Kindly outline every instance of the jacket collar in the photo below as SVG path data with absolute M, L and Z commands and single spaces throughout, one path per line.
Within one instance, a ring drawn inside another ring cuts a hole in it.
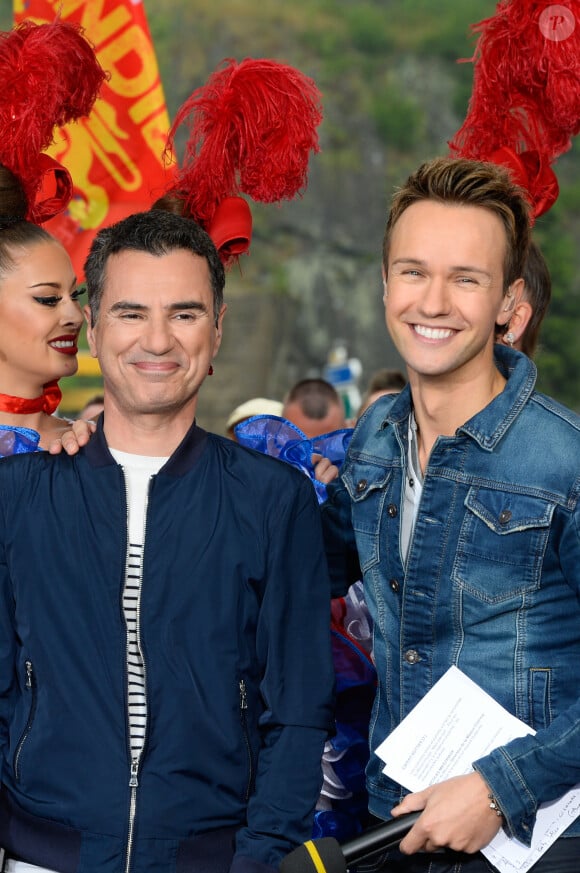
M 487 406 L 464 424 L 458 431 L 471 436 L 484 449 L 490 451 L 494 449 L 528 402 L 534 390 L 537 376 L 537 370 L 533 362 L 523 353 L 496 343 L 494 353 L 496 365 L 507 380 L 505 387 Z
M 158 473 L 173 476 L 180 476 L 185 474 L 197 461 L 202 454 L 207 443 L 208 433 L 198 426 L 194 420 L 190 428 L 179 445 Z M 92 467 L 104 467 L 117 464 L 109 450 L 104 433 L 104 413 L 98 418 L 96 431 L 85 448 L 82 450 Z
M 484 449 L 491 452 L 517 418 L 533 393 L 537 376 L 537 370 L 533 362 L 523 353 L 497 343 L 494 348 L 495 364 L 507 380 L 504 390 L 498 395 L 484 408 L 459 428 L 457 433 L 463 433 L 471 437 Z M 407 424 L 412 407 L 412 398 L 409 386 L 406 387 L 389 406 L 380 428 L 395 425 Z

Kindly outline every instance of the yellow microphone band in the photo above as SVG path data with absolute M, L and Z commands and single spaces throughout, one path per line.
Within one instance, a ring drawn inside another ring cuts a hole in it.
M 317 873 L 326 873 L 326 869 L 318 851 L 315 844 L 312 840 L 310 840 L 306 842 L 305 841 L 304 846 L 308 852 L 316 869 Z

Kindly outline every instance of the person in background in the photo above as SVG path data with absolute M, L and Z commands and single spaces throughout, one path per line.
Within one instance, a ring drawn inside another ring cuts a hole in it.
M 282 416 L 283 406 L 282 402 L 267 398 L 257 397 L 246 401 L 237 406 L 231 413 L 228 418 L 226 424 L 226 433 L 229 438 L 237 442 L 235 427 L 250 418 L 256 415 L 265 415 Z
M 330 592 L 317 501 L 311 484 L 302 473 L 201 429 L 194 423 L 198 394 L 220 345 L 225 315 L 223 267 L 210 237 L 193 221 L 160 211 L 136 214 L 97 233 L 86 263 L 88 342 L 103 374 L 105 410 L 90 441 L 75 456 L 34 453 L 0 463 L 0 754 L 1 758 L 0 837 L 10 872 L 75 870 L 183 873 L 274 873 L 285 853 L 309 836 L 322 778 L 320 762 L 324 743 L 333 725 L 333 676 L 328 618 Z
M 68 170 L 45 152 L 54 140 L 54 129 L 88 116 L 108 75 L 102 68 L 81 26 L 56 17 L 53 22 L 37 23 L 29 19 L 0 34 L 0 234 L 0 457 L 40 450 L 61 451 L 63 434 L 70 432 L 73 445 L 88 440 L 90 433 L 87 424 L 72 425 L 55 416 L 61 397 L 59 380 L 77 371 L 77 341 L 83 318 L 77 297 L 81 294 L 68 253 L 41 225 L 65 210 L 73 195 L 73 183 Z
M 383 368 L 376 371 L 372 374 L 362 399 L 357 418 L 359 418 L 374 401 L 385 394 L 396 393 L 400 392 L 407 384 L 407 380 L 401 371 L 394 369 Z
M 54 446 L 71 424 L 55 415 L 61 396 L 58 381 L 63 377 L 73 375 L 77 369 L 77 342 L 83 319 L 78 299 L 80 294 L 70 259 L 62 245 L 44 229 L 26 220 L 27 202 L 22 186 L 12 171 L 0 164 L 0 452 L 1 456 Z
M 104 409 L 104 396 L 101 394 L 96 394 L 90 398 L 79 412 L 77 417 L 78 419 L 95 421 Z
M 346 427 L 344 406 L 336 390 L 329 382 L 319 378 L 310 378 L 299 381 L 290 389 L 285 398 L 281 415 L 296 426 L 309 438 L 341 429 Z
M 379 399 L 359 421 L 338 480 L 328 485 L 328 501 L 322 508 L 334 593 L 342 593 L 363 568 L 366 601 L 374 624 L 374 656 L 379 684 L 370 734 L 371 757 L 367 771 L 370 811 L 381 820 L 413 811 L 422 813 L 393 856 L 383 859 L 392 873 L 489 873 L 490 866 L 479 852 L 500 830 L 529 847 L 539 805 L 559 798 L 580 782 L 580 682 L 575 665 L 580 655 L 580 502 L 580 419 L 570 410 L 535 391 L 536 367 L 523 353 L 495 343 L 496 332 L 512 321 L 524 289 L 523 275 L 530 234 L 529 206 L 507 171 L 491 163 L 441 158 L 423 164 L 394 195 L 383 244 L 384 302 L 388 331 L 407 367 L 409 384 L 400 394 Z M 473 760 L 473 771 L 410 794 L 386 776 L 374 751 L 452 665 L 458 668 L 534 731 Z M 580 855 L 580 821 L 578 817 L 534 865 L 534 873 L 575 873 Z

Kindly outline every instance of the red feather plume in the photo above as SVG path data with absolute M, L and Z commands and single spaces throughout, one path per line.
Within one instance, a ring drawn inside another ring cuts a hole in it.
M 173 188 L 184 200 L 188 213 L 207 229 L 218 206 L 225 198 L 243 193 L 256 201 L 267 203 L 293 198 L 306 187 L 309 152 L 319 150 L 317 128 L 322 119 L 321 95 L 312 79 L 290 66 L 268 59 L 246 59 L 238 63 L 232 59 L 222 62 L 226 65 L 212 74 L 205 85 L 195 90 L 179 109 L 169 135 L 167 151 L 173 151 L 176 131 L 186 121 L 190 129 L 182 168 L 177 172 Z
M 39 165 L 39 156 L 53 141 L 54 128 L 88 115 L 107 76 L 98 62 L 93 49 L 85 37 L 80 26 L 57 19 L 52 23 L 38 25 L 26 20 L 11 31 L 0 33 L 0 79 L 2 91 L 0 97 L 0 161 L 19 177 L 28 199 L 30 214 L 34 216 L 34 200 L 42 180 L 43 170 Z
M 479 37 L 474 58 L 474 80 L 473 91 L 465 121 L 449 144 L 451 152 L 458 156 L 479 160 L 496 160 L 513 168 L 513 160 L 504 161 L 500 157 L 510 153 L 525 158 L 517 163 L 521 182 L 523 172 L 536 217 L 551 206 L 557 195 L 557 184 L 550 166 L 556 158 L 570 148 L 571 138 L 580 131 L 580 0 L 561 0 L 560 6 L 568 10 L 567 16 L 556 16 L 551 10 L 558 10 L 550 0 L 499 0 L 495 15 L 474 25 L 472 29 Z M 543 172 L 525 175 L 525 168 L 532 164 L 541 168 Z

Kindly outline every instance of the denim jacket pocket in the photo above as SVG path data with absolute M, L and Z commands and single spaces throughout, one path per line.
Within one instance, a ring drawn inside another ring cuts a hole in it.
M 548 539 L 555 504 L 537 496 L 508 493 L 503 490 L 478 487 L 471 487 L 465 500 L 466 510 L 460 532 L 453 572 L 454 581 L 481 601 L 491 604 L 505 601 L 537 589 L 540 585 L 542 560 Z
M 381 530 L 385 502 L 390 491 L 389 487 L 392 474 L 392 468 L 365 462 L 358 461 L 349 465 L 342 471 L 342 478 L 351 499 L 352 522 L 358 550 L 360 566 L 363 573 L 379 562 L 382 537 L 376 533 Z

